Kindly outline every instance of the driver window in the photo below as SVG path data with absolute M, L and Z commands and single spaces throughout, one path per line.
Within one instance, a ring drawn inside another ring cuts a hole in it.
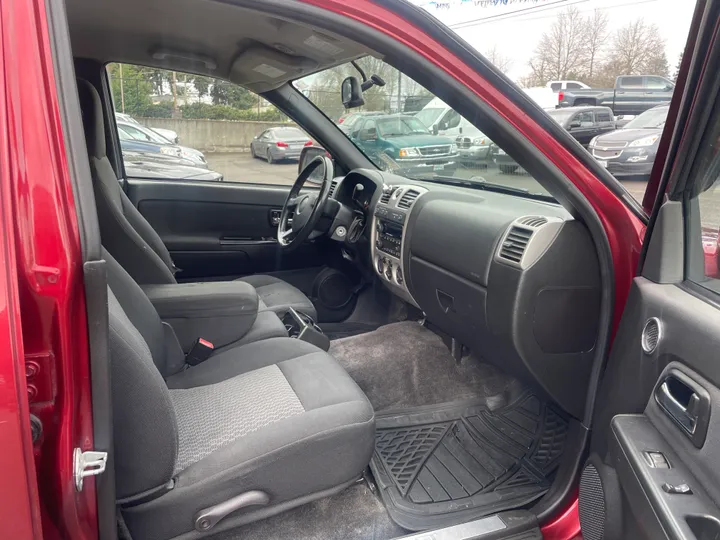
M 291 186 L 296 179 L 299 153 L 306 144 L 316 144 L 308 135 L 271 103 L 245 88 L 221 79 L 135 65 L 110 63 L 106 68 L 115 111 L 122 125 L 117 128 L 127 179 L 187 181 L 236 182 L 266 185 L 270 184 Z M 146 128 L 158 133 L 155 138 Z

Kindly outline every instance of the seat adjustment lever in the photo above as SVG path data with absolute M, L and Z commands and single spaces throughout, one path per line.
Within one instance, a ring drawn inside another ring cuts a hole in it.
M 244 493 L 217 505 L 200 510 L 196 515 L 194 521 L 195 529 L 200 532 L 208 532 L 220 521 L 230 514 L 242 508 L 253 506 L 260 506 L 267 505 L 270 499 L 267 493 L 257 490 L 253 490 Z

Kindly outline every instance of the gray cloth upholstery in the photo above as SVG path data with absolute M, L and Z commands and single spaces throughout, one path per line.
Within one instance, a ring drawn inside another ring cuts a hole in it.
M 255 290 L 249 283 L 235 282 L 147 285 L 142 288 L 156 309 L 161 319 L 172 326 L 184 351 L 189 351 L 196 339 L 201 337 L 213 343 L 216 349 L 237 342 L 250 331 L 257 319 L 259 299 Z
M 78 89 L 95 195 L 99 223 L 103 245 L 140 285 L 175 283 L 175 267 L 169 252 L 160 237 L 150 224 L 135 207 L 122 189 L 106 155 L 105 126 L 101 99 L 97 91 L 89 82 L 78 78 Z M 306 313 L 315 319 L 317 315 L 313 304 L 300 290 L 281 280 L 270 276 L 256 275 L 240 279 L 252 285 L 258 283 L 258 294 L 270 309 L 282 315 L 290 306 Z
M 175 467 L 178 449 L 178 434 L 175 413 L 168 389 L 154 364 L 149 348 L 136 328 L 132 325 L 112 291 L 108 287 L 109 331 L 109 351 L 110 355 L 113 411 L 114 449 L 113 459 L 116 477 L 116 492 L 118 499 L 145 492 L 162 485 L 170 479 Z
M 117 496 L 127 524 L 133 537 L 163 539 L 185 535 L 196 536 L 193 523 L 198 512 L 252 490 L 261 490 L 269 496 L 269 505 L 238 510 L 220 523 L 217 532 L 236 523 L 252 521 L 332 493 L 358 478 L 369 462 L 374 446 L 374 410 L 362 391 L 333 358 L 311 344 L 290 338 L 273 338 L 241 346 L 224 348 L 197 366 L 175 370 L 168 357 L 180 350 L 173 330 L 162 322 L 145 293 L 107 252 L 110 333 L 109 342 L 112 373 L 114 451 L 113 456 L 117 474 Z
M 218 448 L 207 456 L 189 465 L 176 475 L 174 489 L 157 499 L 146 504 L 126 509 L 123 514 L 132 532 L 143 538 L 170 538 L 192 530 L 193 517 L 198 510 L 217 504 L 247 490 L 258 489 L 270 494 L 270 507 L 251 507 L 237 511 L 220 523 L 217 531 L 273 514 L 275 505 L 280 510 L 308 501 L 308 494 L 320 496 L 328 490 L 348 483 L 360 475 L 370 459 L 374 444 L 374 412 L 363 393 L 341 367 L 328 355 L 315 349 L 312 353 L 280 362 L 276 364 L 305 411 L 297 414 L 285 389 L 281 391 L 285 417 L 259 415 L 265 425 Z M 196 388 L 207 398 L 221 392 L 230 380 Z M 256 349 L 283 349 L 286 341 L 298 341 L 286 338 L 256 343 Z M 179 425 L 183 425 L 189 406 L 177 411 Z M 181 429 L 181 445 L 185 427 Z M 241 379 L 254 372 L 236 377 Z M 243 413 L 254 417 L 258 413 Z M 172 395 L 180 390 L 170 390 Z
M 317 312 L 314 306 L 307 296 L 298 289 L 287 283 L 277 278 L 267 275 L 251 275 L 239 279 L 239 280 L 250 284 L 257 290 L 260 297 L 269 309 L 277 313 L 281 316 L 287 313 L 289 307 L 308 315 L 315 320 L 317 319 Z
M 178 473 L 209 455 L 216 450 L 277 421 L 306 412 L 298 397 L 279 368 L 274 364 L 212 385 L 169 391 L 178 419 L 179 441 L 179 453 L 175 469 Z

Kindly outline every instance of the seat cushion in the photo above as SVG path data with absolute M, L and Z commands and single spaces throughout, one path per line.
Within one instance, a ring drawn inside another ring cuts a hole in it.
M 285 314 L 290 307 L 308 315 L 315 320 L 318 316 L 315 307 L 306 295 L 300 290 L 286 282 L 272 276 L 266 275 L 252 275 L 238 279 L 253 286 L 257 291 L 260 298 L 267 306 L 271 310 L 277 313 L 281 316 Z
M 194 530 L 194 517 L 199 510 L 218 504 L 249 490 L 262 490 L 270 496 L 270 503 L 266 506 L 241 509 L 219 523 L 212 532 L 237 526 L 306 502 L 350 483 L 360 475 L 369 462 L 374 445 L 374 412 L 367 398 L 341 366 L 328 354 L 308 344 L 287 338 L 276 338 L 228 350 L 214 359 L 224 370 L 212 365 L 204 379 L 197 375 L 192 378 L 173 377 L 170 393 L 177 417 L 179 446 L 174 488 L 157 500 L 124 510 L 125 517 L 132 533 L 144 538 L 170 538 Z M 290 350 L 293 343 L 297 348 L 293 358 Z M 244 371 L 229 378 L 230 371 Z M 233 366 L 247 366 L 246 371 Z M 204 381 L 209 384 L 189 386 Z

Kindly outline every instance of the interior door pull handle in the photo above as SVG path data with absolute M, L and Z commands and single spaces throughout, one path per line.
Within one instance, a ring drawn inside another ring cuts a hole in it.
M 670 417 L 674 420 L 690 435 L 694 434 L 696 428 L 698 416 L 697 411 L 700 399 L 697 394 L 691 391 L 691 393 L 688 401 L 688 405 L 684 405 L 674 396 L 670 386 L 670 382 L 667 380 L 660 385 L 658 396 L 659 404 L 663 407 Z
M 681 430 L 692 442 L 696 447 L 701 448 L 705 442 L 711 411 L 711 403 L 710 396 L 703 386 L 680 370 L 672 368 L 661 379 L 654 392 L 655 400 L 661 409 Z

